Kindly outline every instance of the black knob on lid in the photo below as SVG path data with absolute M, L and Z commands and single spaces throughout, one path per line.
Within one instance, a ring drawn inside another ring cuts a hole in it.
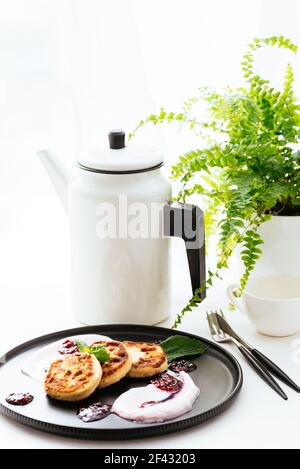
M 111 149 L 120 149 L 125 148 L 125 137 L 126 135 L 124 131 L 122 130 L 111 130 L 109 134 L 109 144 Z

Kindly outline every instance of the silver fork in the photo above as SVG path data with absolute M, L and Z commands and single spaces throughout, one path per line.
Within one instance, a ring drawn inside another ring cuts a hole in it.
M 213 311 L 207 312 L 207 318 L 210 330 L 211 335 L 214 341 L 218 343 L 232 343 L 238 348 L 240 352 L 248 362 L 250 365 L 268 385 L 280 395 L 284 400 L 288 400 L 288 397 L 269 372 L 267 368 L 263 364 L 259 363 L 257 359 L 255 359 L 251 353 L 244 345 L 234 338 L 228 334 L 224 332 L 220 325 L 218 318 L 219 315 L 224 318 L 224 316 L 221 310 L 217 310 Z

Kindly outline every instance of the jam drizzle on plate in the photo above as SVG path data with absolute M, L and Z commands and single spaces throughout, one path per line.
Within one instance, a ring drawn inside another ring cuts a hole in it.
M 184 384 L 182 380 L 178 379 L 174 376 L 168 373 L 163 373 L 156 378 L 151 381 L 151 385 L 152 384 L 161 390 L 173 393 L 175 393 L 179 392 L 182 388 Z
M 59 353 L 62 355 L 71 355 L 69 354 L 79 353 L 80 351 L 75 341 L 74 341 L 67 339 L 61 345 L 59 349 Z
M 176 392 L 175 392 L 171 394 L 166 398 L 160 401 L 151 401 L 145 402 L 140 405 L 140 408 L 144 408 L 151 407 L 155 405 L 161 404 L 170 400 L 174 398 L 174 396 L 178 393 Z
M 103 419 L 107 417 L 111 414 L 111 410 L 112 406 L 107 404 L 103 404 L 100 402 L 92 404 L 90 406 L 83 408 L 79 409 L 77 413 L 78 417 L 84 422 L 86 423 L 98 421 Z
M 190 373 L 196 370 L 197 369 L 197 365 L 193 362 L 186 360 L 183 360 L 179 361 L 170 363 L 169 368 L 169 370 L 173 371 L 179 373 L 177 372 L 183 371 L 187 373 Z
M 168 373 L 163 373 L 156 378 L 150 382 L 159 389 L 163 391 L 170 392 L 171 394 L 165 398 L 159 401 L 148 401 L 141 404 L 140 408 L 145 408 L 164 403 L 175 397 L 175 395 L 179 393 L 182 389 L 184 385 L 183 381 Z
M 34 398 L 31 394 L 27 393 L 12 393 L 6 398 L 6 402 L 11 405 L 20 406 L 24 406 L 30 404 L 34 399 Z

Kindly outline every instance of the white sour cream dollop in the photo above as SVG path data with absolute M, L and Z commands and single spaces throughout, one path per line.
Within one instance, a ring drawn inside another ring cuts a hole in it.
M 122 418 L 138 422 L 155 423 L 166 421 L 176 418 L 190 411 L 195 401 L 198 397 L 200 393 L 199 389 L 188 374 L 184 372 L 180 372 L 177 376 L 183 383 L 183 387 L 179 392 L 175 393 L 164 391 L 152 384 L 145 387 L 133 388 L 121 395 L 114 403 L 112 411 Z M 153 405 L 149 404 L 144 406 L 145 403 L 153 403 Z M 171 371 L 170 374 L 174 375 Z

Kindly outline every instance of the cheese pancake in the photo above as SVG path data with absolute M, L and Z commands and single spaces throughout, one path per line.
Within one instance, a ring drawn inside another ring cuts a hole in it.
M 99 385 L 99 388 L 105 388 L 112 385 L 116 383 L 126 376 L 131 368 L 132 362 L 131 356 L 126 348 L 122 342 L 116 341 L 101 341 L 96 343 L 92 345 L 99 345 L 105 348 L 110 355 L 110 360 L 102 365 L 102 378 Z
M 133 378 L 144 378 L 153 376 L 161 373 L 167 370 L 168 365 L 167 358 L 166 354 L 160 345 L 149 343 L 139 342 L 135 342 L 126 341 L 124 344 L 131 354 L 133 363 L 130 372 L 128 373 L 128 377 Z
M 94 356 L 87 353 L 81 354 L 76 354 L 69 355 L 62 359 L 57 360 L 52 363 L 46 376 L 44 385 L 47 395 L 54 399 L 65 401 L 79 401 L 87 398 L 96 390 L 100 382 L 102 375 L 102 369 L 100 363 Z

